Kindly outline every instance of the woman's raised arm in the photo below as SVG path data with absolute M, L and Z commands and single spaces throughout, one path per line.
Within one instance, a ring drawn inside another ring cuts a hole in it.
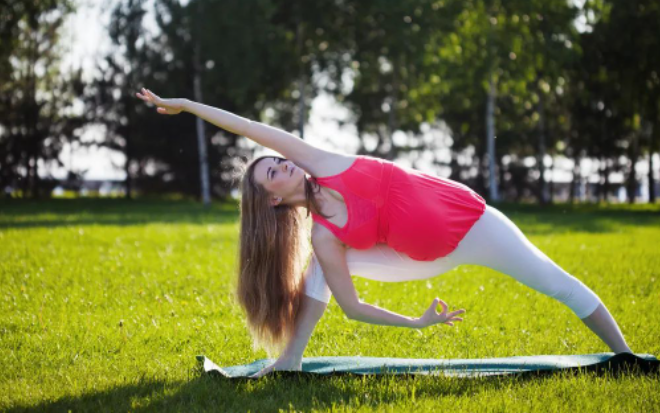
M 221 109 L 184 99 L 163 99 L 144 87 L 141 92 L 135 95 L 146 102 L 156 104 L 158 113 L 173 115 L 185 111 L 195 115 L 221 128 L 233 133 L 245 136 L 259 144 L 274 150 L 315 176 L 319 166 L 327 162 L 334 154 L 312 145 L 290 133 L 234 114 Z M 318 170 L 319 176 L 323 175 L 324 171 Z

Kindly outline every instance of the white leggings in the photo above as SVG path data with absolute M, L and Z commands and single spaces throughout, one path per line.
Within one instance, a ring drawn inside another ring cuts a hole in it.
M 348 249 L 346 255 L 350 274 L 378 281 L 391 282 L 426 279 L 446 272 L 462 264 L 474 264 L 484 266 L 511 276 L 520 282 L 567 305 L 580 318 L 584 318 L 592 314 L 601 302 L 597 295 L 581 282 L 561 268 L 531 243 L 514 223 L 498 210 L 488 205 L 485 212 L 469 231 L 453 252 L 446 256 L 433 261 L 417 261 L 382 244 L 378 244 L 367 250 Z M 325 281 L 323 271 L 314 254 L 306 271 L 305 294 L 326 303 L 330 301 L 331 293 Z

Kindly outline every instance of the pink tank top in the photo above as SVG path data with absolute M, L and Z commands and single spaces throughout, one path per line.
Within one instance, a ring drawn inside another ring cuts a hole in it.
M 358 249 L 367 249 L 378 243 L 383 243 L 417 261 L 431 261 L 451 253 L 476 221 L 481 217 L 486 207 L 484 199 L 468 187 L 452 180 L 441 178 L 400 166 L 388 161 L 366 156 L 358 156 L 352 165 L 342 173 L 328 177 L 312 178 L 320 185 L 337 191 L 343 196 L 348 212 L 348 221 L 341 228 L 316 214 L 312 214 L 313 220 L 323 225 L 348 246 Z

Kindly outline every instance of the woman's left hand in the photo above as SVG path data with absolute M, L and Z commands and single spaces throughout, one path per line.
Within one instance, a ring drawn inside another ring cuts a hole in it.
M 164 99 L 147 89 L 143 88 L 141 90 L 142 93 L 138 92 L 136 94 L 137 97 L 146 102 L 151 103 L 157 106 L 157 112 L 161 114 L 174 115 L 181 113 L 184 108 L 184 99 Z
M 417 321 L 417 328 L 422 328 L 441 323 L 446 324 L 453 327 L 455 322 L 464 320 L 460 317 L 456 317 L 459 315 L 465 313 L 464 309 L 457 310 L 452 312 L 447 312 L 448 308 L 447 304 L 442 300 L 438 298 L 435 298 L 432 304 L 421 317 Z M 441 313 L 437 313 L 436 309 L 438 304 L 442 306 L 443 310 Z

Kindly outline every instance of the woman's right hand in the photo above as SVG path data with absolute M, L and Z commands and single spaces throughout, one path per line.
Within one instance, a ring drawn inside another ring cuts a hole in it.
M 258 372 L 250 376 L 250 378 L 258 378 L 270 373 L 273 371 L 279 371 L 283 370 L 290 371 L 302 371 L 302 359 L 298 358 L 279 358 L 276 362 L 264 368 Z
M 183 107 L 184 99 L 163 99 L 158 96 L 149 90 L 142 87 L 141 92 L 143 93 L 137 92 L 136 96 L 146 102 L 151 103 L 158 106 L 157 111 L 158 113 L 163 114 L 173 115 L 178 114 L 183 111 Z
M 448 312 L 448 306 L 444 301 L 438 298 L 435 298 L 430 306 L 422 316 L 416 320 L 418 329 L 441 323 L 454 327 L 454 322 L 463 321 L 463 318 L 457 316 L 466 312 L 464 309 L 456 310 L 458 311 Z M 436 309 L 438 304 L 440 304 L 443 310 L 441 313 L 437 313 Z

